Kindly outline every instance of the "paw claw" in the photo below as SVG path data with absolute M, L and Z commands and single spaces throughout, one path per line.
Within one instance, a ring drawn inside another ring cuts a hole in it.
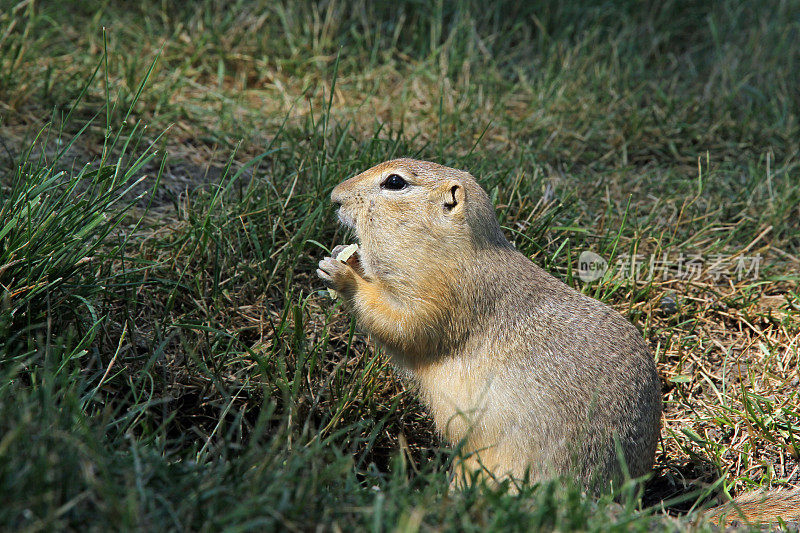
M 332 286 L 333 282 L 333 280 L 329 274 L 322 270 L 318 268 L 316 271 L 317 276 L 327 285 Z

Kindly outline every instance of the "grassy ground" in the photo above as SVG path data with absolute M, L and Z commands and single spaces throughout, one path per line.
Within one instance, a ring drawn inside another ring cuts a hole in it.
M 58 528 L 403 530 L 657 529 L 688 525 L 697 508 L 745 491 L 800 482 L 800 178 L 800 3 L 665 1 L 644 8 L 637 2 L 543 2 L 517 8 L 514 2 L 394 2 L 197 2 L 178 7 L 162 3 L 0 1 L 0 493 L 1 527 L 31 531 Z M 653 349 L 662 379 L 666 414 L 654 477 L 642 488 L 629 487 L 620 504 L 587 498 L 563 482 L 524 488 L 518 496 L 488 487 L 448 494 L 449 450 L 436 439 L 431 421 L 377 348 L 355 329 L 338 306 L 323 295 L 312 272 L 326 249 L 345 240 L 326 196 L 337 182 L 381 161 L 402 154 L 469 169 L 490 192 L 507 234 L 523 252 L 575 287 L 616 307 L 640 327 Z M 583 249 L 606 257 L 613 268 L 597 283 L 580 282 L 574 269 Z M 699 275 L 686 276 L 686 267 L 700 264 Z M 631 276 L 631 259 L 643 266 Z

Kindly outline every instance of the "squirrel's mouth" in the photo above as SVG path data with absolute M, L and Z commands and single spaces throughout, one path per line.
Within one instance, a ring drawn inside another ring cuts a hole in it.
M 355 252 L 347 262 L 362 276 L 368 276 L 371 271 L 366 262 L 366 258 L 363 254 L 362 242 L 358 234 L 356 220 L 345 211 L 344 207 L 340 207 L 337 211 L 338 220 L 347 230 L 344 243 L 348 241 L 347 237 L 351 237 L 359 246 L 359 250 Z
M 344 207 L 340 207 L 337 211 L 338 219 L 341 224 L 354 231 L 356 230 L 356 224 L 354 219 L 344 211 Z
M 341 225 L 347 229 L 346 233 L 350 235 L 360 246 L 361 242 L 358 234 L 357 225 L 355 219 L 348 214 L 344 211 L 344 207 L 340 207 L 337 211 L 338 219 Z

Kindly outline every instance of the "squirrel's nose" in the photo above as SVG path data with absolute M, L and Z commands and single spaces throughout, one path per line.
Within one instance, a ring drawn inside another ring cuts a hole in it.
M 344 199 L 342 193 L 340 186 L 336 186 L 333 190 L 330 197 L 332 202 L 338 204 L 342 204 Z
M 331 194 L 331 202 L 338 204 L 343 204 L 345 200 L 347 195 L 347 191 L 350 185 L 351 179 L 348 179 L 341 183 L 336 186 L 333 190 Z

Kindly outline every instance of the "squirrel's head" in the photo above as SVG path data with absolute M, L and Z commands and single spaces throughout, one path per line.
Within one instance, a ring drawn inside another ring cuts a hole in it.
M 408 159 L 395 159 L 375 166 L 339 184 L 332 192 L 331 200 L 341 206 L 338 212 L 340 221 L 354 230 L 361 247 L 360 253 L 367 273 L 392 275 L 390 271 L 407 270 L 398 266 L 404 264 L 420 268 L 422 262 L 432 267 L 438 260 L 454 260 L 453 255 L 471 254 L 480 249 L 493 246 L 509 246 L 498 223 L 493 206 L 487 194 L 469 173 L 430 162 Z

